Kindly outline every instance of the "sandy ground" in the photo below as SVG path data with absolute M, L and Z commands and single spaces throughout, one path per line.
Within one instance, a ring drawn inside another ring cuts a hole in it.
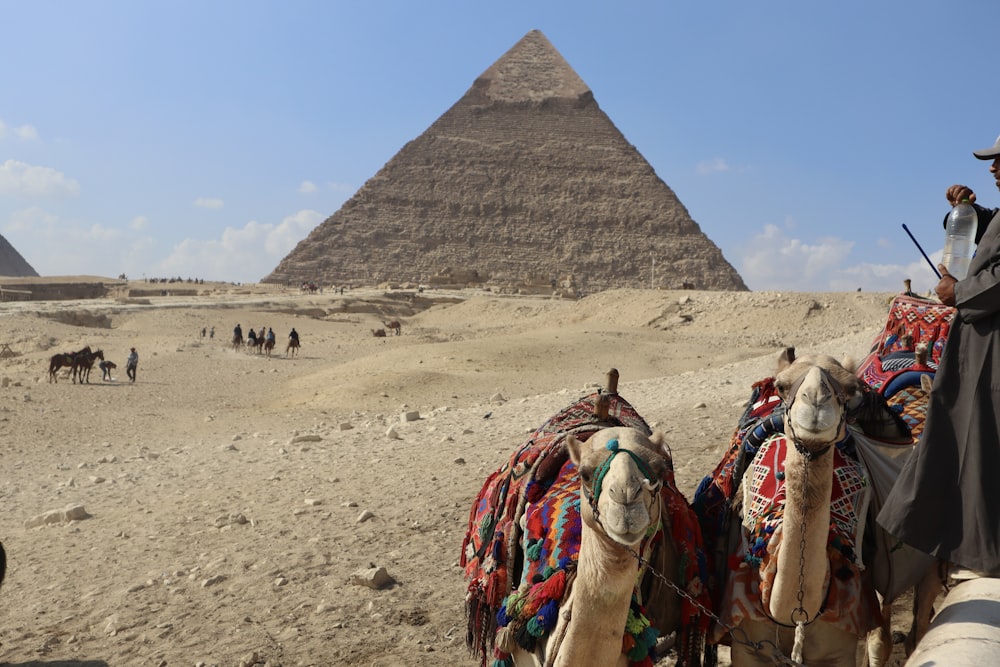
M 0 664 L 57 666 L 191 665 L 475 665 L 464 644 L 464 582 L 458 560 L 470 503 L 485 479 L 537 425 L 600 383 L 612 366 L 621 372 L 620 393 L 669 438 L 681 489 L 688 495 L 720 459 L 753 382 L 769 375 L 781 346 L 862 358 L 882 325 L 891 295 L 870 293 L 743 293 L 611 291 L 574 301 L 498 296 L 487 293 L 350 292 L 344 296 L 222 291 L 211 297 L 0 304 L 0 337 L 18 356 L 0 359 L 0 534 L 10 562 L 0 599 Z M 101 350 L 119 366 L 111 382 L 94 369 L 89 385 L 47 381 L 48 358 L 86 345 Z M 228 343 L 234 324 L 275 329 L 280 345 L 271 358 L 233 351 Z M 372 567 L 384 567 L 395 583 L 381 591 L 352 583 L 352 573 Z M 88 518 L 27 527 L 46 512 L 82 505 Z M 402 335 L 375 339 L 370 331 L 391 318 L 402 321 Z M 139 351 L 138 382 L 127 383 L 123 367 L 131 345 Z M 294 326 L 304 343 L 298 358 L 284 357 L 284 340 Z M 201 329 L 215 326 L 215 339 L 201 338 Z

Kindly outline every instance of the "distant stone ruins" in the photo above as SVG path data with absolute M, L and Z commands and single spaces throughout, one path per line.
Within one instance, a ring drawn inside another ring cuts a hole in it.
M 486 286 L 519 292 L 577 294 L 619 287 L 724 290 L 747 290 L 743 280 L 693 220 L 674 193 L 600 108 L 591 91 L 540 31 L 529 32 L 475 81 L 466 94 L 417 138 L 407 144 L 350 199 L 298 244 L 263 281 L 291 284 L 350 285 L 396 283 L 435 286 Z

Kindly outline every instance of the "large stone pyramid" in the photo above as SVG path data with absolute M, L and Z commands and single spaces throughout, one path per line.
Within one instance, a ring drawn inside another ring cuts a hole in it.
M 335 284 L 375 284 L 395 282 L 471 284 L 476 282 L 507 287 L 572 285 L 586 293 L 616 287 L 648 287 L 747 290 L 743 280 L 693 220 L 673 192 L 601 110 L 588 87 L 540 31 L 529 32 L 475 81 L 465 95 L 416 139 L 408 143 L 345 204 L 310 233 L 263 281 L 268 282 Z
M 38 273 L 33 268 L 9 242 L 6 238 L 0 235 L 0 276 L 13 277 L 38 277 Z

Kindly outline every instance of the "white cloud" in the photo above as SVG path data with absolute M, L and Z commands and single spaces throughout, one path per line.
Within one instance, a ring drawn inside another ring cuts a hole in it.
M 309 180 L 305 180 L 300 184 L 298 188 L 298 192 L 302 194 L 308 194 L 316 192 L 317 188 L 316 184 Z
M 146 228 L 149 224 L 149 219 L 145 216 L 137 216 L 132 219 L 129 226 L 133 229 L 138 231 Z
M 29 141 L 38 139 L 38 134 L 36 128 L 31 125 L 23 125 L 18 127 L 10 128 L 15 136 L 22 140 Z M 0 119 L 0 140 L 4 139 L 8 132 L 8 126 Z
M 0 164 L 0 193 L 32 197 L 77 196 L 81 190 L 79 184 L 75 179 L 69 178 L 60 172 L 52 168 L 35 166 L 12 159 Z
M 21 139 L 27 141 L 37 140 L 38 137 L 37 129 L 30 125 L 23 125 L 14 129 L 15 134 Z
M 756 290 L 832 291 L 882 291 L 897 292 L 902 290 L 904 278 L 913 280 L 913 290 L 922 293 L 934 287 L 937 280 L 927 263 L 922 260 L 904 264 L 849 263 L 854 242 L 830 236 L 820 238 L 814 243 L 807 243 L 800 239 L 791 237 L 788 232 L 774 225 L 766 225 L 764 229 L 750 240 L 738 254 L 738 271 L 750 288 Z
M 117 275 L 132 265 L 141 266 L 147 261 L 141 258 L 132 261 L 137 248 L 149 248 L 150 241 L 129 231 L 99 224 L 86 224 L 76 220 L 60 218 L 38 206 L 12 212 L 3 227 L 4 235 L 33 268 L 42 275 Z
M 790 289 L 799 291 L 826 290 L 827 275 L 847 258 L 853 246 L 852 242 L 830 237 L 821 239 L 819 243 L 811 245 L 795 238 L 790 238 L 775 225 L 766 225 L 763 231 L 753 238 L 741 253 L 741 267 L 738 271 L 751 289 Z
M 731 169 L 727 162 L 722 158 L 716 158 L 700 162 L 696 167 L 696 172 L 700 174 L 708 174 L 731 171 Z
M 241 228 L 227 227 L 219 239 L 205 240 L 186 239 L 174 247 L 168 257 L 154 265 L 153 270 L 156 275 L 225 280 L 240 282 L 256 282 L 271 272 L 302 238 L 325 218 L 322 214 L 311 210 L 304 210 L 283 219 L 279 224 L 266 224 L 250 221 Z
M 194 201 L 194 205 L 199 207 L 211 209 L 221 209 L 224 205 L 223 200 L 216 198 L 199 197 Z

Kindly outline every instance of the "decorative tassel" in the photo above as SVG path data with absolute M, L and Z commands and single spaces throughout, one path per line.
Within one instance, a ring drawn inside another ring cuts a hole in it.
M 539 610 L 536 616 L 545 633 L 550 632 L 555 626 L 558 620 L 559 606 L 558 600 L 550 600 Z
M 540 591 L 547 600 L 561 600 L 564 594 L 566 581 L 566 574 L 564 570 L 559 570 L 545 581 L 542 585 Z
M 794 661 L 801 664 L 803 661 L 803 654 L 805 639 L 805 630 L 806 626 L 805 622 L 799 621 L 796 625 L 794 637 L 794 642 L 790 657 Z
M 540 560 L 543 546 L 542 544 L 542 540 L 531 540 L 528 545 L 527 549 L 525 549 L 525 555 L 527 559 L 534 562 Z
M 510 629 L 507 627 L 502 627 L 497 632 L 495 638 L 495 648 L 505 653 L 512 653 L 516 647 L 514 636 Z

